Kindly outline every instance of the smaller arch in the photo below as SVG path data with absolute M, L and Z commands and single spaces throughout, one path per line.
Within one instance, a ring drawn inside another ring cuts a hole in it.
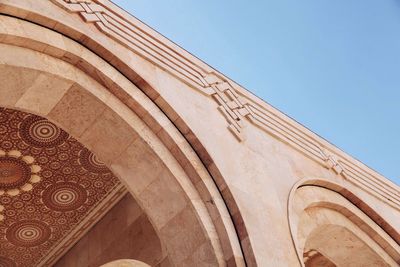
M 291 199 L 297 189 L 303 186 L 314 186 L 328 189 L 340 195 L 356 206 L 364 213 L 369 217 L 387 233 L 396 243 L 400 245 L 400 234 L 397 230 L 393 228 L 391 224 L 386 221 L 383 217 L 355 194 L 347 187 L 327 179 L 318 178 L 310 179 L 306 178 L 299 181 L 293 186 L 291 191 L 289 195 L 288 203 L 288 207 L 290 207 Z
M 326 253 L 315 247 L 307 246 L 308 242 L 312 236 L 312 231 L 320 227 L 327 231 L 326 225 L 335 225 L 342 227 L 351 233 L 356 233 L 347 235 L 361 239 L 357 244 L 368 244 L 371 248 L 373 252 L 382 258 L 386 265 L 381 266 L 396 266 L 400 261 L 400 248 L 395 234 L 384 227 L 387 223 L 372 209 L 349 190 L 333 182 L 322 179 L 305 179 L 300 181 L 292 188 L 288 201 L 288 221 L 293 243 L 301 266 L 316 266 L 310 264 L 313 262 L 325 262 L 327 267 L 333 262 Z M 325 235 L 318 235 L 321 238 Z
M 150 267 L 150 265 L 140 261 L 128 259 L 120 259 L 122 260 L 118 260 L 107 263 L 101 266 L 102 267 Z

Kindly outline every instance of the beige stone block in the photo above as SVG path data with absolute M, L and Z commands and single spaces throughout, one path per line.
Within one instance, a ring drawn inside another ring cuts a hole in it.
M 139 138 L 128 146 L 126 150 L 121 153 L 118 158 L 112 161 L 111 166 L 112 171 L 125 182 L 128 189 L 136 195 L 139 195 L 148 186 L 157 179 L 160 178 L 165 168 L 165 166 L 146 142 Z
M 84 242 L 79 242 L 79 244 L 77 246 L 77 250 L 82 251 L 84 252 L 81 255 L 75 259 L 76 263 L 75 266 L 85 266 L 89 265 L 89 259 L 88 250 L 86 249 L 89 243 L 89 241 L 88 239 L 84 237 L 82 240 Z
M 176 265 L 179 266 L 183 267 L 190 266 L 194 266 L 198 267 L 209 266 L 225 266 L 221 264 L 224 264 L 223 260 L 219 263 L 215 258 L 213 249 L 209 243 L 205 242 L 199 247 L 195 250 L 193 252 L 191 256 L 179 264 Z
M 137 133 L 120 117 L 111 110 L 106 109 L 84 133 L 80 137 L 81 141 L 99 157 L 103 161 L 107 163 L 113 162 L 137 137 Z
M 34 82 L 40 74 L 38 71 L 36 71 L 5 65 L 0 65 L 0 101 L 0 106 L 13 107 L 26 91 Z
M 97 117 L 101 115 L 105 109 L 105 105 L 96 97 L 82 88 L 75 84 L 68 91 L 52 110 L 49 114 L 49 118 L 55 121 L 72 135 L 76 137 L 81 136 L 84 131 L 91 125 L 93 124 Z
M 72 85 L 72 82 L 58 78 L 57 77 L 45 74 L 40 74 L 38 78 L 34 82 L 25 92 L 20 99 L 16 102 L 16 107 L 31 111 L 38 114 L 43 115 L 47 115 L 50 111 L 60 100 L 66 92 Z
M 80 266 L 97 267 L 108 262 L 119 259 L 134 259 L 148 263 L 152 266 L 156 266 L 162 260 L 162 247 L 159 239 L 154 229 L 145 214 L 139 209 L 137 204 L 131 195 L 126 194 L 114 207 L 70 250 L 66 254 L 56 265 L 61 267 Z M 89 259 L 85 262 L 79 263 L 81 257 Z
M 126 225 L 130 225 L 135 222 L 138 218 L 144 214 L 143 211 L 136 201 L 134 200 L 132 195 L 129 192 L 125 201 L 125 198 L 122 200 L 124 205 L 122 211 L 123 214 L 119 215 L 124 217 L 126 221 Z
M 154 224 L 158 227 L 162 227 L 185 208 L 187 201 L 182 190 L 179 185 L 175 182 L 169 171 L 165 170 L 157 177 L 157 179 L 152 183 L 139 195 L 138 200 L 151 219 Z
M 203 243 L 207 242 L 208 246 L 210 243 L 205 240 L 203 232 L 203 228 L 199 224 L 191 207 L 187 206 L 166 224 L 161 230 L 160 234 L 162 239 L 168 241 L 168 246 L 174 250 L 169 251 L 169 252 L 175 264 L 182 262 L 186 259 L 186 255 L 190 255 L 200 247 Z
M 97 258 L 101 255 L 104 245 L 102 241 L 102 239 L 103 235 L 101 230 L 100 230 L 101 225 L 103 224 L 101 220 L 101 222 L 102 223 L 98 224 L 100 227 L 95 227 L 92 229 L 90 231 L 87 235 L 87 236 L 89 240 L 89 244 L 88 248 L 87 248 L 90 260 L 96 259 Z
M 131 108 L 115 96 L 111 96 L 106 100 L 106 105 L 111 109 L 119 116 L 124 119 L 125 122 L 143 136 L 143 132 L 150 132 L 150 129 L 146 129 L 146 125 Z

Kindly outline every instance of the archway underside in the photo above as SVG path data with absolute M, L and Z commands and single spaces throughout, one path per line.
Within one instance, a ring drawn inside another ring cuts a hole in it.
M 213 222 L 195 187 L 191 183 L 185 172 L 168 150 L 153 132 L 147 127 L 145 123 L 104 88 L 81 71 L 66 63 L 31 50 L 7 45 L 0 45 L 1 55 L 0 75 L 2 80 L 0 87 L 0 94 L 8 97 L 0 98 L 0 106 L 6 107 L 6 112 L 17 108 L 15 112 L 44 121 L 48 129 L 39 126 L 38 133 L 44 136 L 57 148 L 61 145 L 51 135 L 51 130 L 61 134 L 65 140 L 75 140 L 89 155 L 86 160 L 76 160 L 76 162 L 98 164 L 97 170 L 101 172 L 101 165 L 118 182 L 120 196 L 128 189 L 145 213 L 161 241 L 163 252 L 174 266 L 201 265 L 207 264 L 212 266 L 223 265 L 233 254 L 224 256 L 221 250 L 221 244 Z M 57 244 L 57 253 L 42 255 L 45 259 L 45 265 L 52 264 L 68 249 Z M 29 177 L 34 193 L 36 184 L 43 183 L 47 168 L 43 167 L 31 174 L 42 178 L 39 183 Z M 51 238 L 56 234 L 41 225 L 34 231 L 28 230 L 28 235 L 40 233 Z M 17 173 L 16 164 L 4 163 L 7 168 L 5 174 L 12 178 L 7 172 Z M 16 154 L 17 149 L 5 146 L 4 150 L 7 157 Z M 4 211 L 0 212 L 5 218 L 4 222 L 9 223 L 9 206 L 5 205 Z M 97 220 L 91 216 L 85 223 L 85 227 L 76 227 L 85 230 Z M 30 185 L 18 184 L 18 190 L 22 192 L 28 191 Z M 75 231 L 72 238 L 67 243 L 70 248 L 79 236 Z M 69 78 L 62 78 L 45 70 L 50 68 Z M 41 155 L 22 151 L 20 157 L 29 156 L 37 157 Z M 14 195 L 13 191 L 4 190 L 4 199 Z M 110 197 L 105 201 L 109 205 L 120 197 Z M 4 257 L 3 261 L 7 262 L 11 254 L 2 250 Z M 73 197 L 81 192 L 78 188 L 74 192 L 66 195 Z M 21 56 L 21 60 L 6 55 L 14 54 Z M 49 169 L 58 167 L 62 163 L 50 165 Z M 52 157 L 63 158 L 63 154 L 57 153 Z M 11 134 L 6 139 L 11 139 L 19 134 Z M 104 213 L 107 209 L 99 206 L 99 210 Z M 58 199 L 71 201 L 62 195 Z M 38 191 L 37 195 L 41 198 L 44 194 Z M 93 195 L 94 189 L 85 195 Z M 97 188 L 105 189 L 96 183 Z M 77 156 L 85 154 L 78 151 Z M 74 185 L 67 185 L 71 188 L 75 189 Z M 45 195 L 51 195 L 56 189 Z M 235 262 L 241 257 L 234 257 Z M 214 218 L 221 223 L 220 218 Z
M 0 266 L 11 267 L 16 266 L 99 266 L 111 260 L 133 256 L 154 266 L 170 266 L 170 262 L 156 232 L 146 216 L 121 182 L 94 154 L 66 132 L 45 118 L 25 112 L 0 107 L 0 199 L 2 215 L 0 222 Z
M 214 181 L 201 161 L 182 135 L 154 103 L 126 78 L 115 69 L 90 51 L 68 38 L 51 30 L 24 21 L 9 17 L 1 17 L 1 24 L 5 26 L 0 34 L 0 40 L 8 45 L 2 45 L 2 64 L 18 68 L 39 71 L 41 75 L 64 78 L 61 87 L 45 92 L 25 87 L 12 90 L 3 85 L 3 90 L 9 97 L 0 100 L 0 105 L 19 109 L 43 116 L 60 126 L 83 143 L 104 161 L 119 178 L 129 175 L 131 170 L 138 168 L 145 182 L 131 179 L 124 184 L 137 195 L 150 193 L 150 184 L 167 190 L 170 198 L 180 204 L 172 208 L 177 209 L 164 217 L 156 214 L 165 206 L 149 212 L 155 212 L 148 218 L 157 218 L 153 225 L 160 224 L 156 229 L 162 229 L 165 238 L 170 237 L 177 240 L 168 240 L 179 249 L 169 249 L 170 253 L 176 253 L 179 262 L 203 261 L 221 264 L 243 265 L 244 261 L 241 244 L 226 203 L 235 213 L 233 217 L 241 228 L 239 233 L 245 233 L 242 218 L 236 207 L 235 201 L 231 199 L 227 187 L 223 192 L 227 202 L 223 199 Z M 200 229 L 186 233 L 195 236 L 198 231 L 207 233 L 205 238 L 198 239 L 194 236 L 189 239 L 194 239 L 193 247 L 180 244 L 178 235 L 172 235 L 165 226 L 173 217 L 190 209 L 191 222 L 199 220 L 199 224 L 191 224 Z M 147 149 L 159 160 L 162 165 L 166 165 L 167 169 L 151 168 L 167 176 L 175 175 L 175 184 L 167 186 L 157 178 L 152 177 L 137 165 L 149 163 L 133 152 L 133 147 Z M 242 242 L 246 242 L 244 249 L 250 262 L 254 262 L 254 256 L 248 238 L 244 235 Z M 104 125 L 97 124 L 97 129 L 91 129 L 92 124 L 100 114 L 107 115 L 103 119 Z M 129 166 L 128 160 L 123 160 L 123 155 L 136 157 L 137 166 Z M 111 124 L 110 130 L 116 126 L 122 135 L 118 136 L 105 129 L 105 124 Z M 63 112 L 53 112 L 60 100 L 64 100 Z M 108 141 L 97 133 L 103 130 L 109 137 Z M 78 97 L 81 107 L 69 101 Z M 145 136 L 142 140 L 136 140 L 138 131 Z M 147 201 L 138 201 L 141 205 L 155 205 Z M 79 115 L 84 115 L 83 119 L 72 121 Z M 185 191 L 183 195 L 173 194 L 181 190 Z M 88 136 L 93 134 L 94 139 L 90 140 Z M 111 146 L 114 151 L 106 151 Z M 65 110 L 70 105 L 75 107 Z M 213 255 L 208 259 L 205 255 Z M 157 139 L 150 141 L 145 138 Z
M 95 155 L 62 129 L 42 117 L 15 110 L 0 108 L 0 201 L 2 209 L 2 219 L 0 223 L 0 255 L 5 262 L 12 262 L 11 266 L 23 266 L 42 265 L 64 245 L 75 242 L 76 235 L 82 234 L 110 208 L 127 192 L 119 180 Z

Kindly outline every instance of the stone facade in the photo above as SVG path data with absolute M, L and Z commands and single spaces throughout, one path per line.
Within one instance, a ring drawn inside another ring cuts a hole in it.
M 110 262 L 110 266 L 256 266 L 398 266 L 400 262 L 400 191 L 399 187 L 248 92 L 231 80 L 174 44 L 107 0 L 0 0 L 0 194 L 0 266 L 98 266 Z

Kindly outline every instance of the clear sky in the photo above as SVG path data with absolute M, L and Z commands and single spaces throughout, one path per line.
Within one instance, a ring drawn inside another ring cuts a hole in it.
M 348 153 L 400 185 L 400 0 L 339 0 L 335 1 L 329 0 L 200 0 L 113 0 L 119 5 L 164 35 L 288 115 Z

